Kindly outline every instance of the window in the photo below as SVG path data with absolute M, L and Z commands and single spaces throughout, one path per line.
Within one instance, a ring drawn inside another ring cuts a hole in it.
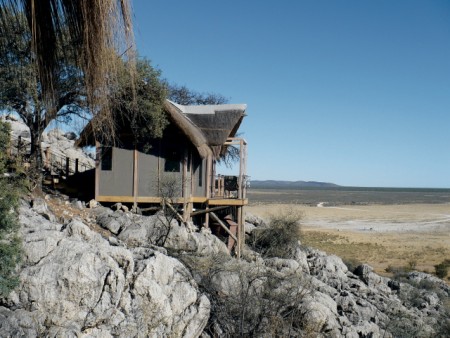
M 112 147 L 102 147 L 101 150 L 101 170 L 107 171 L 111 171 L 112 169 Z
M 180 172 L 180 160 L 181 158 L 179 150 L 175 148 L 168 148 L 167 150 L 166 148 L 166 153 L 164 167 L 164 171 L 167 172 Z

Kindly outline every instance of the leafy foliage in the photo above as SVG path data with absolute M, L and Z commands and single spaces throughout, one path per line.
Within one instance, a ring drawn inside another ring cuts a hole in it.
M 29 55 L 33 55 L 33 67 L 36 71 L 44 100 L 54 107 L 59 99 L 56 92 L 57 88 L 58 74 L 66 61 L 73 58 L 68 54 L 64 54 L 61 59 L 59 48 L 62 41 L 68 41 L 75 51 L 75 62 L 83 70 L 83 77 L 87 84 L 89 100 L 93 106 L 98 106 L 107 99 L 107 85 L 116 78 L 114 63 L 117 52 L 129 55 L 134 55 L 132 27 L 130 5 L 130 1 L 124 0 L 80 1 L 64 0 L 41 0 L 35 6 L 33 1 L 25 0 L 0 0 L 0 31 L 6 40 L 14 41 L 17 27 L 22 26 L 21 20 L 17 20 L 16 13 L 24 13 L 27 29 L 30 33 L 32 43 Z
M 228 103 L 228 99 L 223 96 L 219 94 L 211 93 L 201 93 L 191 90 L 185 86 L 175 85 L 177 84 L 170 84 L 169 87 L 168 98 L 172 101 L 182 105 L 210 105 L 223 104 Z
M 119 127 L 129 126 L 134 137 L 134 142 L 148 145 L 150 140 L 154 138 L 160 138 L 168 122 L 163 110 L 163 106 L 167 93 L 166 83 L 160 79 L 161 71 L 153 67 L 148 59 L 141 58 L 136 61 L 136 79 L 134 81 L 130 74 L 126 63 L 118 59 L 118 66 L 121 70 L 117 87 L 112 89 L 111 102 L 111 109 Z
M 9 143 L 10 139 L 10 127 L 7 123 L 0 121 L 0 174 L 4 172 L 6 164 L 8 159 L 6 155 L 7 153 Z
M 38 180 L 41 173 L 42 162 L 40 149 L 42 132 L 53 121 L 69 122 L 75 116 L 87 119 L 85 88 L 81 71 L 75 64 L 75 50 L 68 40 L 63 39 L 59 40 L 54 54 L 58 57 L 58 66 L 52 73 L 52 91 L 56 99 L 49 101 L 44 98 L 43 84 L 39 75 L 32 50 L 32 36 L 24 13 L 20 11 L 14 11 L 9 8 L 3 8 L 0 17 L 5 21 L 1 24 L 6 33 L 0 35 L 0 109 L 17 114 L 30 130 L 31 140 L 31 151 L 30 156 L 34 165 L 34 174 Z
M 4 175 L 7 170 L 6 153 L 9 143 L 9 126 L 7 123 L 0 121 L 0 297 L 5 296 L 18 284 L 18 279 L 15 273 L 15 269 L 21 259 L 21 241 L 17 236 L 17 232 L 19 227 L 16 214 L 14 211 L 18 204 L 18 189 L 15 180 Z

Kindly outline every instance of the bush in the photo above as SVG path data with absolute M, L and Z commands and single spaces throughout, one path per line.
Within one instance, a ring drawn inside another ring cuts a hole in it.
M 0 174 L 3 174 L 6 165 L 7 159 L 7 151 L 9 146 L 10 130 L 10 125 L 2 121 L 0 121 Z
M 436 276 L 442 279 L 446 277 L 448 273 L 448 271 L 450 264 L 450 260 L 447 259 L 442 262 L 441 263 L 434 266 L 435 268 L 435 272 Z
M 355 258 L 350 258 L 346 259 L 343 259 L 343 263 L 346 265 L 348 270 L 353 273 L 357 267 L 363 264 L 363 263 Z
M 0 121 L 0 214 L 0 297 L 7 296 L 12 289 L 18 284 L 18 278 L 16 272 L 16 268 L 21 259 L 21 242 L 17 236 L 19 225 L 16 214 L 14 210 L 18 205 L 19 188 L 16 180 L 3 176 L 8 169 L 6 152 L 9 145 L 9 125 Z
M 295 212 L 288 212 L 286 213 L 271 217 L 268 226 L 258 228 L 253 231 L 250 238 L 249 245 L 256 251 L 267 257 L 274 257 L 289 258 L 297 246 L 301 238 L 301 232 L 300 221 L 303 215 Z
M 304 330 L 303 313 L 300 308 L 304 297 L 311 292 L 309 281 L 301 273 L 283 274 L 261 265 L 233 259 L 224 255 L 219 254 L 205 256 L 183 255 L 178 257 L 190 270 L 202 291 L 207 295 L 211 303 L 211 313 L 204 331 L 214 337 L 301 337 Z

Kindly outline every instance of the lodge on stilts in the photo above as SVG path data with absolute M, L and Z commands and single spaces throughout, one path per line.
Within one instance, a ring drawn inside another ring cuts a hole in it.
M 237 131 L 245 115 L 246 104 L 196 105 L 182 105 L 166 100 L 164 104 L 164 109 L 170 123 L 164 130 L 162 138 L 150 140 L 150 146 L 135 143 L 131 128 L 123 125 L 117 134 L 118 140 L 115 144 L 102 144 L 94 139 L 93 124 L 88 124 L 76 142 L 77 146 L 96 146 L 95 190 L 95 199 L 99 202 L 103 202 L 131 204 L 135 210 L 148 206 L 164 204 L 176 213 L 178 220 L 185 222 L 190 222 L 210 228 L 215 234 L 222 235 L 227 241 L 229 250 L 240 256 L 245 237 L 244 228 L 244 206 L 248 204 L 246 193 L 248 175 L 246 174 L 247 142 L 242 138 L 236 137 Z M 218 161 L 232 148 L 238 154 L 239 172 L 236 176 L 222 175 L 216 171 Z

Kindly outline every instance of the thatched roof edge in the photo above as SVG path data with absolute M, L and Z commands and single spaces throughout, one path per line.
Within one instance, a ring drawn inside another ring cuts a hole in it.
M 197 149 L 201 157 L 204 158 L 213 153 L 212 152 L 203 133 L 183 114 L 179 107 L 167 99 L 164 103 L 164 107 L 166 111 L 169 115 L 172 121 L 178 126 Z

